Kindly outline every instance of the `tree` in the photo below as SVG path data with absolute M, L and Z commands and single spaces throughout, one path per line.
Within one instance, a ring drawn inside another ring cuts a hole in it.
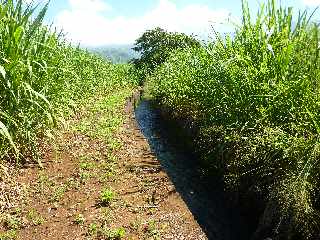
M 133 49 L 141 54 L 141 57 L 138 59 L 134 59 L 133 62 L 137 70 L 141 73 L 141 77 L 145 78 L 147 74 L 152 73 L 156 67 L 160 65 L 166 61 L 172 52 L 176 50 L 181 48 L 194 47 L 200 46 L 200 42 L 196 40 L 193 36 L 189 36 L 183 33 L 172 32 L 168 32 L 158 27 L 152 30 L 146 31 L 141 37 L 137 39 L 134 45 Z

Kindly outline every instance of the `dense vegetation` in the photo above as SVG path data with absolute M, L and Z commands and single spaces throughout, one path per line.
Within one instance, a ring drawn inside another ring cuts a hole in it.
M 245 1 L 243 3 L 243 14 L 242 25 L 237 28 L 234 37 L 218 37 L 215 41 L 204 46 L 186 47 L 171 54 L 167 61 L 157 66 L 156 71 L 147 78 L 148 88 L 154 98 L 173 113 L 173 118 L 186 119 L 199 129 L 195 141 L 196 147 L 207 169 L 221 174 L 229 191 L 238 194 L 245 201 L 262 201 L 264 211 L 261 215 L 261 223 L 256 235 L 258 240 L 271 235 L 277 239 L 306 239 L 319 236 L 320 222 L 319 218 L 320 154 L 320 108 L 319 25 L 313 24 L 308 13 L 303 12 L 296 18 L 291 8 L 277 7 L 274 0 L 262 6 L 256 17 L 252 17 Z
M 140 58 L 133 60 L 133 63 L 141 79 L 145 79 L 147 75 L 151 74 L 154 70 L 168 59 L 172 52 L 178 49 L 183 49 L 189 47 L 196 47 L 201 45 L 194 37 L 187 35 L 183 33 L 173 32 L 168 32 L 160 28 L 154 28 L 156 29 L 146 31 L 141 37 L 137 39 L 133 48 L 133 49 L 141 54 Z
M 6 158 L 22 160 L 27 158 L 38 159 L 37 154 L 38 138 L 46 135 L 50 136 L 50 129 L 69 114 L 78 109 L 80 105 L 92 97 L 129 86 L 133 81 L 128 75 L 130 65 L 114 65 L 101 58 L 68 44 L 61 36 L 42 24 L 48 5 L 39 10 L 31 4 L 26 6 L 22 0 L 0 1 L 0 156 L 0 160 Z M 33 15 L 38 12 L 37 16 Z

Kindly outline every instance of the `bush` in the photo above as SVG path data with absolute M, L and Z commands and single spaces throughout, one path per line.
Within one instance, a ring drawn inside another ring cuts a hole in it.
M 141 37 L 136 40 L 133 50 L 140 53 L 142 57 L 132 60 L 137 72 L 143 81 L 146 76 L 155 70 L 159 66 L 166 61 L 174 50 L 181 49 L 194 46 L 200 46 L 200 42 L 197 41 L 193 36 L 189 36 L 185 34 L 181 33 L 173 32 L 168 32 L 158 27 L 152 30 L 146 31 Z

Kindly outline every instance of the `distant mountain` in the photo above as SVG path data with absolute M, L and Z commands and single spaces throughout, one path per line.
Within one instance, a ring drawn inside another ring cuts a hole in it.
M 108 45 L 110 46 L 105 46 L 88 49 L 89 50 L 108 59 L 113 63 L 128 63 L 131 59 L 140 57 L 139 56 L 139 54 L 133 50 L 132 49 L 133 45 Z

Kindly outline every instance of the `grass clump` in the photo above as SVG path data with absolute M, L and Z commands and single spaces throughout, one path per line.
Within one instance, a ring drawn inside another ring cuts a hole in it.
M 121 227 L 120 228 L 112 229 L 107 228 L 103 227 L 104 228 L 99 229 L 97 233 L 98 237 L 107 239 L 108 240 L 119 240 L 124 238 L 126 233 L 125 229 Z
M 22 225 L 21 218 L 18 216 L 13 215 L 9 214 L 7 214 L 4 220 L 4 226 L 9 230 L 18 230 L 20 229 Z
M 115 192 L 108 188 L 107 188 L 103 190 L 100 195 L 100 200 L 101 204 L 105 205 L 109 205 L 115 198 L 116 196 Z
M 75 216 L 74 223 L 78 225 L 83 225 L 84 224 L 86 220 L 84 216 L 82 215 L 84 214 L 79 214 Z
M 56 203 L 60 201 L 64 196 L 67 190 L 67 186 L 63 185 L 58 186 L 54 187 L 55 188 L 51 190 L 53 191 L 49 199 L 49 202 L 52 203 Z
M 98 230 L 98 225 L 95 223 L 91 223 L 88 228 L 88 230 L 87 235 L 91 236 L 96 235 L 96 234 Z
M 12 240 L 17 239 L 17 231 L 15 230 L 10 230 L 8 231 L 7 231 L 3 233 L 0 232 L 0 240 Z
M 35 226 L 37 226 L 43 224 L 45 221 L 45 219 L 40 215 L 36 209 L 31 209 L 27 214 L 27 219 Z
M 109 228 L 105 225 L 101 225 L 101 226 L 95 223 L 93 223 L 89 225 L 87 235 L 93 237 L 97 239 L 115 240 L 119 240 L 124 238 L 126 234 L 125 228 L 121 227 L 113 229 Z
M 201 47 L 189 48 L 175 52 L 147 81 L 149 91 L 158 102 L 171 110 L 173 116 L 180 119 L 187 119 L 199 129 L 195 143 L 207 169 L 213 170 L 221 174 L 229 191 L 239 193 L 244 198 L 263 199 L 264 212 L 261 216 L 261 224 L 256 234 L 262 237 L 280 236 L 285 239 L 300 238 L 307 239 L 319 233 L 320 226 L 319 213 L 320 208 L 318 199 L 320 182 L 319 171 L 320 96 L 319 25 L 312 23 L 310 14 L 303 12 L 295 19 L 292 8 L 277 7 L 275 1 L 271 0 L 266 5 L 262 4 L 260 10 L 255 18 L 251 17 L 246 1 L 243 1 L 243 14 L 242 25 L 237 28 L 234 37 L 217 35 L 216 41 Z

